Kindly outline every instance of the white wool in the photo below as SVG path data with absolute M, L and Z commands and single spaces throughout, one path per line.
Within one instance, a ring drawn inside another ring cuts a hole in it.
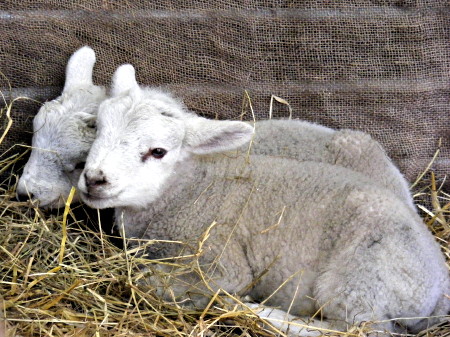
M 274 311 L 266 308 L 254 309 L 269 321 L 293 335 L 310 335 L 308 331 L 293 324 L 285 325 L 276 321 L 290 308 L 289 322 L 300 316 L 311 316 L 321 307 L 325 319 L 322 325 L 344 330 L 346 322 L 382 321 L 375 327 L 392 332 L 405 332 L 394 324 L 394 319 L 413 332 L 424 329 L 430 322 L 422 317 L 446 315 L 450 307 L 448 271 L 444 259 L 434 238 L 411 206 L 403 178 L 389 163 L 381 149 L 373 155 L 378 145 L 364 134 L 332 136 L 332 142 L 324 148 L 339 144 L 340 150 L 335 163 L 319 158 L 312 161 L 283 158 L 279 153 L 248 156 L 227 151 L 244 146 L 252 138 L 253 128 L 244 122 L 206 120 L 189 112 L 178 102 L 169 96 L 156 99 L 152 90 L 140 88 L 136 82 L 133 68 L 128 65 L 117 70 L 113 84 L 114 96 L 102 103 L 98 116 L 98 132 L 79 182 L 82 199 L 90 206 L 98 208 L 115 207 L 117 220 L 123 225 L 126 235 L 148 239 L 181 241 L 192 244 L 183 253 L 195 253 L 196 241 L 214 223 L 198 261 L 214 292 L 221 289 L 261 300 L 271 297 L 267 304 L 279 307 Z M 158 274 L 149 276 L 147 280 L 163 296 L 203 308 L 208 302 L 209 289 L 202 287 L 199 275 L 192 273 L 161 280 Z M 168 244 L 150 246 L 147 253 L 153 258 L 178 256 L 181 247 Z M 160 286 L 166 282 L 172 287 L 167 294 Z M 397 188 L 388 188 L 388 181 L 392 181 Z M 384 173 L 391 176 L 385 181 L 380 178 Z M 118 83 L 127 83 L 122 89 Z M 374 165 L 375 170 L 364 167 Z M 287 280 L 286 284 L 275 292 Z

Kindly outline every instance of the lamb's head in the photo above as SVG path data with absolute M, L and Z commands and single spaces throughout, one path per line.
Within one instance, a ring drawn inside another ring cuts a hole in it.
M 134 68 L 130 65 L 121 65 L 114 74 L 112 85 L 112 97 L 100 105 L 97 122 L 97 137 L 93 144 L 87 159 L 85 169 L 82 174 L 78 185 L 83 200 L 90 206 L 95 208 L 118 207 L 144 208 L 158 198 L 171 177 L 177 174 L 177 168 L 192 155 L 207 154 L 237 148 L 250 140 L 254 128 L 245 123 L 234 121 L 216 121 L 202 118 L 189 111 L 179 102 L 170 95 L 158 90 L 140 87 L 136 82 Z
M 32 152 L 17 186 L 17 197 L 21 200 L 30 198 L 39 202 L 40 206 L 46 208 L 57 208 L 63 206 L 72 186 L 76 186 L 90 148 L 95 137 L 95 125 L 98 106 L 106 97 L 104 88 L 94 85 L 92 79 L 93 68 L 95 61 L 95 52 L 90 48 L 85 46 L 75 52 L 70 58 L 66 70 L 66 79 L 64 88 L 60 97 L 43 105 L 33 120 Z

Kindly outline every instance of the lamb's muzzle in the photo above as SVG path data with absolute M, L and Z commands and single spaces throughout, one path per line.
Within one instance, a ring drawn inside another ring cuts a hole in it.
M 98 187 L 104 185 L 108 183 L 106 177 L 101 170 L 92 172 L 92 171 L 87 170 L 89 171 L 85 171 L 84 176 L 85 180 L 85 184 L 88 191 L 94 190 Z

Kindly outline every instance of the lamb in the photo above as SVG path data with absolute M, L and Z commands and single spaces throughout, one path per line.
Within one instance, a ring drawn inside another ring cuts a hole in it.
M 93 144 L 78 185 L 82 199 L 90 206 L 96 208 L 116 207 L 116 220 L 123 226 L 124 236 L 140 232 L 145 240 L 174 240 L 173 244 L 160 242 L 149 247 L 147 253 L 151 259 L 175 257 L 182 254 L 198 261 L 203 277 L 190 270 L 183 274 L 150 274 L 146 280 L 163 297 L 188 305 L 203 308 L 213 293 L 221 290 L 250 297 L 281 309 L 272 309 L 249 304 L 250 308 L 292 335 L 317 335 L 316 326 L 344 330 L 346 323 L 377 322 L 373 327 L 390 332 L 418 332 L 450 310 L 448 271 L 438 245 L 417 214 L 392 192 L 368 176 L 340 166 L 321 162 L 304 161 L 268 155 L 250 155 L 228 152 L 250 142 L 253 128 L 244 122 L 207 120 L 185 110 L 169 96 L 155 100 L 153 91 L 139 86 L 135 79 L 134 70 L 130 65 L 119 68 L 113 79 L 113 97 L 103 102 L 99 108 L 96 139 Z M 309 324 L 297 324 L 300 317 L 309 317 L 319 309 L 326 320 Z M 155 262 L 148 268 L 169 271 L 170 267 Z M 203 240 L 201 253 L 197 248 L 200 236 Z M 288 324 L 281 323 L 279 318 L 287 318 Z M 186 242 L 181 247 L 174 242 Z
M 106 98 L 105 89 L 94 85 L 92 81 L 92 73 L 95 60 L 95 52 L 89 47 L 85 46 L 74 53 L 68 62 L 65 89 L 60 97 L 44 105 L 36 116 L 34 122 L 33 150 L 17 188 L 18 199 L 24 200 L 30 197 L 38 202 L 42 208 L 56 208 L 64 206 L 64 199 L 69 194 L 71 186 L 76 183 L 95 135 L 94 127 L 98 105 Z M 265 154 L 286 156 L 300 160 L 322 161 L 340 165 L 368 175 L 393 191 L 414 210 L 414 204 L 406 181 L 379 144 L 366 134 L 350 130 L 337 131 L 318 125 L 302 121 L 280 120 L 256 121 L 256 131 L 250 151 L 253 154 Z M 155 99 L 165 100 L 166 94 L 154 90 Z M 73 202 L 79 201 L 77 194 Z M 372 165 L 367 165 L 366 161 L 371 161 Z
M 92 75 L 94 64 L 96 59 L 94 51 L 89 47 L 85 46 L 76 51 L 69 59 L 66 71 L 66 80 L 61 96 L 43 105 L 33 120 L 32 152 L 17 186 L 17 196 L 19 200 L 33 199 L 38 201 L 40 206 L 44 208 L 58 208 L 64 206 L 64 200 L 68 195 L 72 186 L 77 183 L 90 147 L 95 137 L 95 126 L 97 109 L 99 105 L 106 97 L 106 92 L 104 88 L 93 84 Z M 79 200 L 77 194 L 73 201 Z

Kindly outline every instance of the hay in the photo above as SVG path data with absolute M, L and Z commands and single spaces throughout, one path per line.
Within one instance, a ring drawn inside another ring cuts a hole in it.
M 168 303 L 155 296 L 153 290 L 142 286 L 143 274 L 139 266 L 150 263 L 140 254 L 151 242 L 143 243 L 139 248 L 127 249 L 126 239 L 123 250 L 112 244 L 109 235 L 89 228 L 87 223 L 98 222 L 100 227 L 104 226 L 98 218 L 77 219 L 76 213 L 82 206 L 71 206 L 69 197 L 66 208 L 56 213 L 43 212 L 33 204 L 15 201 L 14 188 L 17 178 L 13 174 L 0 190 L 0 293 L 4 317 L 8 320 L 10 336 L 208 336 L 278 336 L 276 330 L 267 325 L 263 328 L 260 320 L 241 304 L 240 300 L 228 294 L 223 295 L 215 294 L 206 309 L 199 311 L 183 308 L 175 303 Z M 443 191 L 433 174 L 428 172 L 421 178 L 415 196 L 426 222 L 435 235 L 449 261 L 450 257 L 449 241 L 450 237 L 450 225 L 449 220 L 450 196 Z M 350 327 L 347 333 L 330 332 L 330 335 L 364 336 L 369 327 Z M 443 324 L 431 330 L 432 335 L 443 336 L 450 334 L 450 326 Z M 18 155 L 0 160 L 0 170 L 14 166 L 18 159 Z M 192 264 L 183 265 L 185 259 L 181 257 L 175 261 L 178 272 L 195 268 Z M 2 110 L 1 118 L 8 120 L 9 105 Z M 5 129 L 2 140 L 9 130 Z
M 142 275 L 139 270 L 139 265 L 149 262 L 137 256 L 139 249 L 124 251 L 111 244 L 105 236 L 86 228 L 84 224 L 74 218 L 72 211 L 68 211 L 68 222 L 64 222 L 64 215 L 45 215 L 36 208 L 14 201 L 13 190 L 1 189 L 0 254 L 2 260 L 0 288 L 7 319 L 20 335 L 27 336 L 40 335 L 58 336 L 85 335 L 113 336 L 151 334 L 163 336 L 186 336 L 193 332 L 219 331 L 221 336 L 229 336 L 236 335 L 234 325 L 225 325 L 224 321 L 236 318 L 234 324 L 244 331 L 250 326 L 257 330 L 256 324 L 249 316 L 249 312 L 244 313 L 237 308 L 224 311 L 212 309 L 202 313 L 183 309 L 175 305 L 162 302 L 150 292 L 145 292 L 137 286 Z

